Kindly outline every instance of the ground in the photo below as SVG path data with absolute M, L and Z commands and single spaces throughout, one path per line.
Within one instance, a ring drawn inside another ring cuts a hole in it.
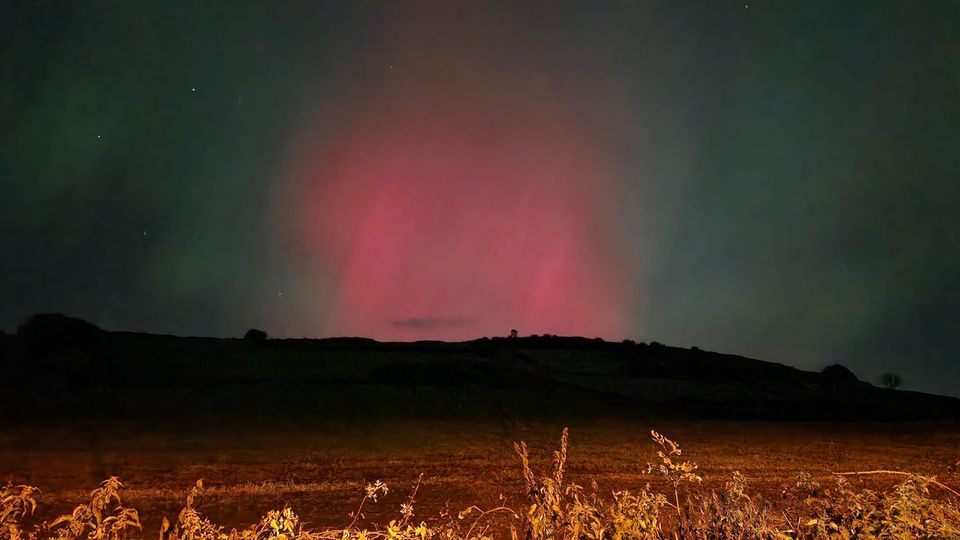
M 334 422 L 316 418 L 194 418 L 143 424 L 131 420 L 9 426 L 0 432 L 0 472 L 11 481 L 35 485 L 42 489 L 41 513 L 48 518 L 72 510 L 100 480 L 114 474 L 126 483 L 125 504 L 140 509 L 146 537 L 155 534 L 163 515 L 176 515 L 190 486 L 202 478 L 208 489 L 200 507 L 216 522 L 232 527 L 247 526 L 268 510 L 288 503 L 313 527 L 344 526 L 361 499 L 365 483 L 380 479 L 388 484 L 391 493 L 363 511 L 368 521 L 382 524 L 399 515 L 399 507 L 422 472 L 423 478 L 416 504 L 417 518 L 436 517 L 447 502 L 455 512 L 474 504 L 488 508 L 497 506 L 502 493 L 508 506 L 521 507 L 524 498 L 520 468 L 511 444 L 516 440 L 527 440 L 536 466 L 545 471 L 564 424 L 571 426 L 568 478 L 585 486 L 596 480 L 602 492 L 639 488 L 650 482 L 655 489 L 667 489 L 644 471 L 646 463 L 656 460 L 656 449 L 648 434 L 654 428 L 683 445 L 684 457 L 698 463 L 707 488 L 720 488 L 734 470 L 744 473 L 754 491 L 775 502 L 783 486 L 803 470 L 828 483 L 833 472 L 893 469 L 933 475 L 954 485 L 958 483 L 948 470 L 960 456 L 960 425 L 951 422 L 879 423 L 834 423 L 697 421 L 646 416 L 631 419 L 513 420 L 508 422 L 488 417 L 457 420 L 396 419 Z M 897 478 L 869 477 L 854 481 L 881 489 Z

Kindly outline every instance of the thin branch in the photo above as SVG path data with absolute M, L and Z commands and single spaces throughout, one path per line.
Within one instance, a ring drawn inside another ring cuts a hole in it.
M 512 509 L 505 506 L 501 506 L 485 511 L 475 505 L 470 507 L 471 510 L 475 509 L 480 512 L 479 516 L 475 519 L 467 531 L 466 538 L 471 538 L 471 534 L 481 520 L 488 515 L 498 512 L 507 512 L 513 515 L 514 519 L 519 519 L 521 517 Z
M 837 472 L 832 474 L 843 476 L 855 476 L 878 475 L 889 474 L 887 475 L 913 476 L 917 476 L 932 484 L 937 486 L 947 491 L 955 496 L 960 497 L 960 493 L 952 488 L 938 481 L 933 478 L 906 472 L 893 470 L 873 470 L 869 471 Z
M 413 508 L 416 496 L 420 487 L 424 474 L 420 472 L 417 482 L 412 491 L 408 499 L 407 506 L 410 510 L 410 514 L 405 514 L 399 525 L 401 529 L 408 523 L 409 519 L 413 514 Z
M 357 509 L 353 514 L 352 518 L 353 518 L 349 525 L 346 528 L 346 530 L 352 530 L 354 526 L 357 522 L 361 514 L 364 504 L 370 496 L 365 495 L 361 500 Z

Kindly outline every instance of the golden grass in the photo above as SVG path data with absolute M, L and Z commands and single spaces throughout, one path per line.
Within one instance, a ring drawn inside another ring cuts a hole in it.
M 458 506 L 422 513 L 419 496 L 457 484 L 468 490 L 482 479 L 473 474 L 450 475 L 433 482 L 428 474 L 418 479 L 399 504 L 375 508 L 391 494 L 387 483 L 377 481 L 360 484 L 314 481 L 238 482 L 207 487 L 197 481 L 176 513 L 155 500 L 177 495 L 176 489 L 160 486 L 125 490 L 118 478 L 110 477 L 69 514 L 46 520 L 36 511 L 40 490 L 28 485 L 8 485 L 0 497 L 0 540 L 122 540 L 141 537 L 140 514 L 121 500 L 121 492 L 148 503 L 158 522 L 161 540 L 483 540 L 498 537 L 529 540 L 565 539 L 612 540 L 638 539 L 817 538 L 960 538 L 960 498 L 950 480 L 936 477 L 926 470 L 875 469 L 823 474 L 825 469 L 834 467 L 827 455 L 808 456 L 808 463 L 819 463 L 817 474 L 799 473 L 783 474 L 781 461 L 787 454 L 756 459 L 757 454 L 738 444 L 738 463 L 752 474 L 698 465 L 677 443 L 654 430 L 651 434 L 653 463 L 639 463 L 616 449 L 616 439 L 605 441 L 614 447 L 605 452 L 601 441 L 593 440 L 594 451 L 580 458 L 570 459 L 569 432 L 564 428 L 558 448 L 548 460 L 532 456 L 526 443 L 516 443 L 510 469 L 495 471 L 504 455 L 495 453 L 486 459 L 469 452 L 450 454 L 440 467 L 485 469 L 491 473 L 486 479 L 514 496 L 500 496 L 484 510 L 462 495 L 450 498 Z M 298 494 L 331 490 L 355 491 L 361 498 L 342 526 L 309 527 L 286 501 Z M 206 512 L 221 514 L 224 499 L 275 498 L 279 504 L 248 526 L 228 529 L 212 521 Z M 889 445 L 936 458 L 951 451 L 950 445 L 909 447 L 910 439 L 884 434 Z M 860 479 L 865 476 L 893 477 L 899 482 L 865 486 Z M 756 488 L 749 478 L 766 467 L 777 470 Z M 379 470 L 408 465 L 402 458 L 381 462 Z M 570 481 L 571 477 L 590 478 L 589 488 Z M 870 449 L 845 448 L 845 452 L 867 456 Z M 711 446 L 696 455 L 709 459 Z M 548 473 L 537 474 L 535 469 L 547 465 Z M 622 480 L 623 485 L 600 488 Z M 439 448 L 440 454 L 458 449 Z M 391 446 L 402 457 L 401 446 Z M 943 442 L 941 433 L 932 437 Z M 338 464 L 349 469 L 349 461 Z M 53 496 L 54 505 L 63 503 Z

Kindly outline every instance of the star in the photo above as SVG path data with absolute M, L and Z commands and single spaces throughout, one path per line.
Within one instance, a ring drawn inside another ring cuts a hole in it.
M 191 92 L 196 92 L 196 88 L 194 87 L 192 87 L 191 90 Z

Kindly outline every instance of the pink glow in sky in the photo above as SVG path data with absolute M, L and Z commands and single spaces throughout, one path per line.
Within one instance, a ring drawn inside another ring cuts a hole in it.
M 505 335 L 514 327 L 522 334 L 544 333 L 622 338 L 626 333 L 629 292 L 628 272 L 606 212 L 611 207 L 610 164 L 584 92 L 574 101 L 551 91 L 552 82 L 519 70 L 485 65 L 471 52 L 434 50 L 426 44 L 409 46 L 395 55 L 396 61 L 332 101 L 320 104 L 291 150 L 296 243 L 305 263 L 329 291 L 316 332 L 322 335 L 360 335 L 392 340 L 473 338 L 485 335 Z

